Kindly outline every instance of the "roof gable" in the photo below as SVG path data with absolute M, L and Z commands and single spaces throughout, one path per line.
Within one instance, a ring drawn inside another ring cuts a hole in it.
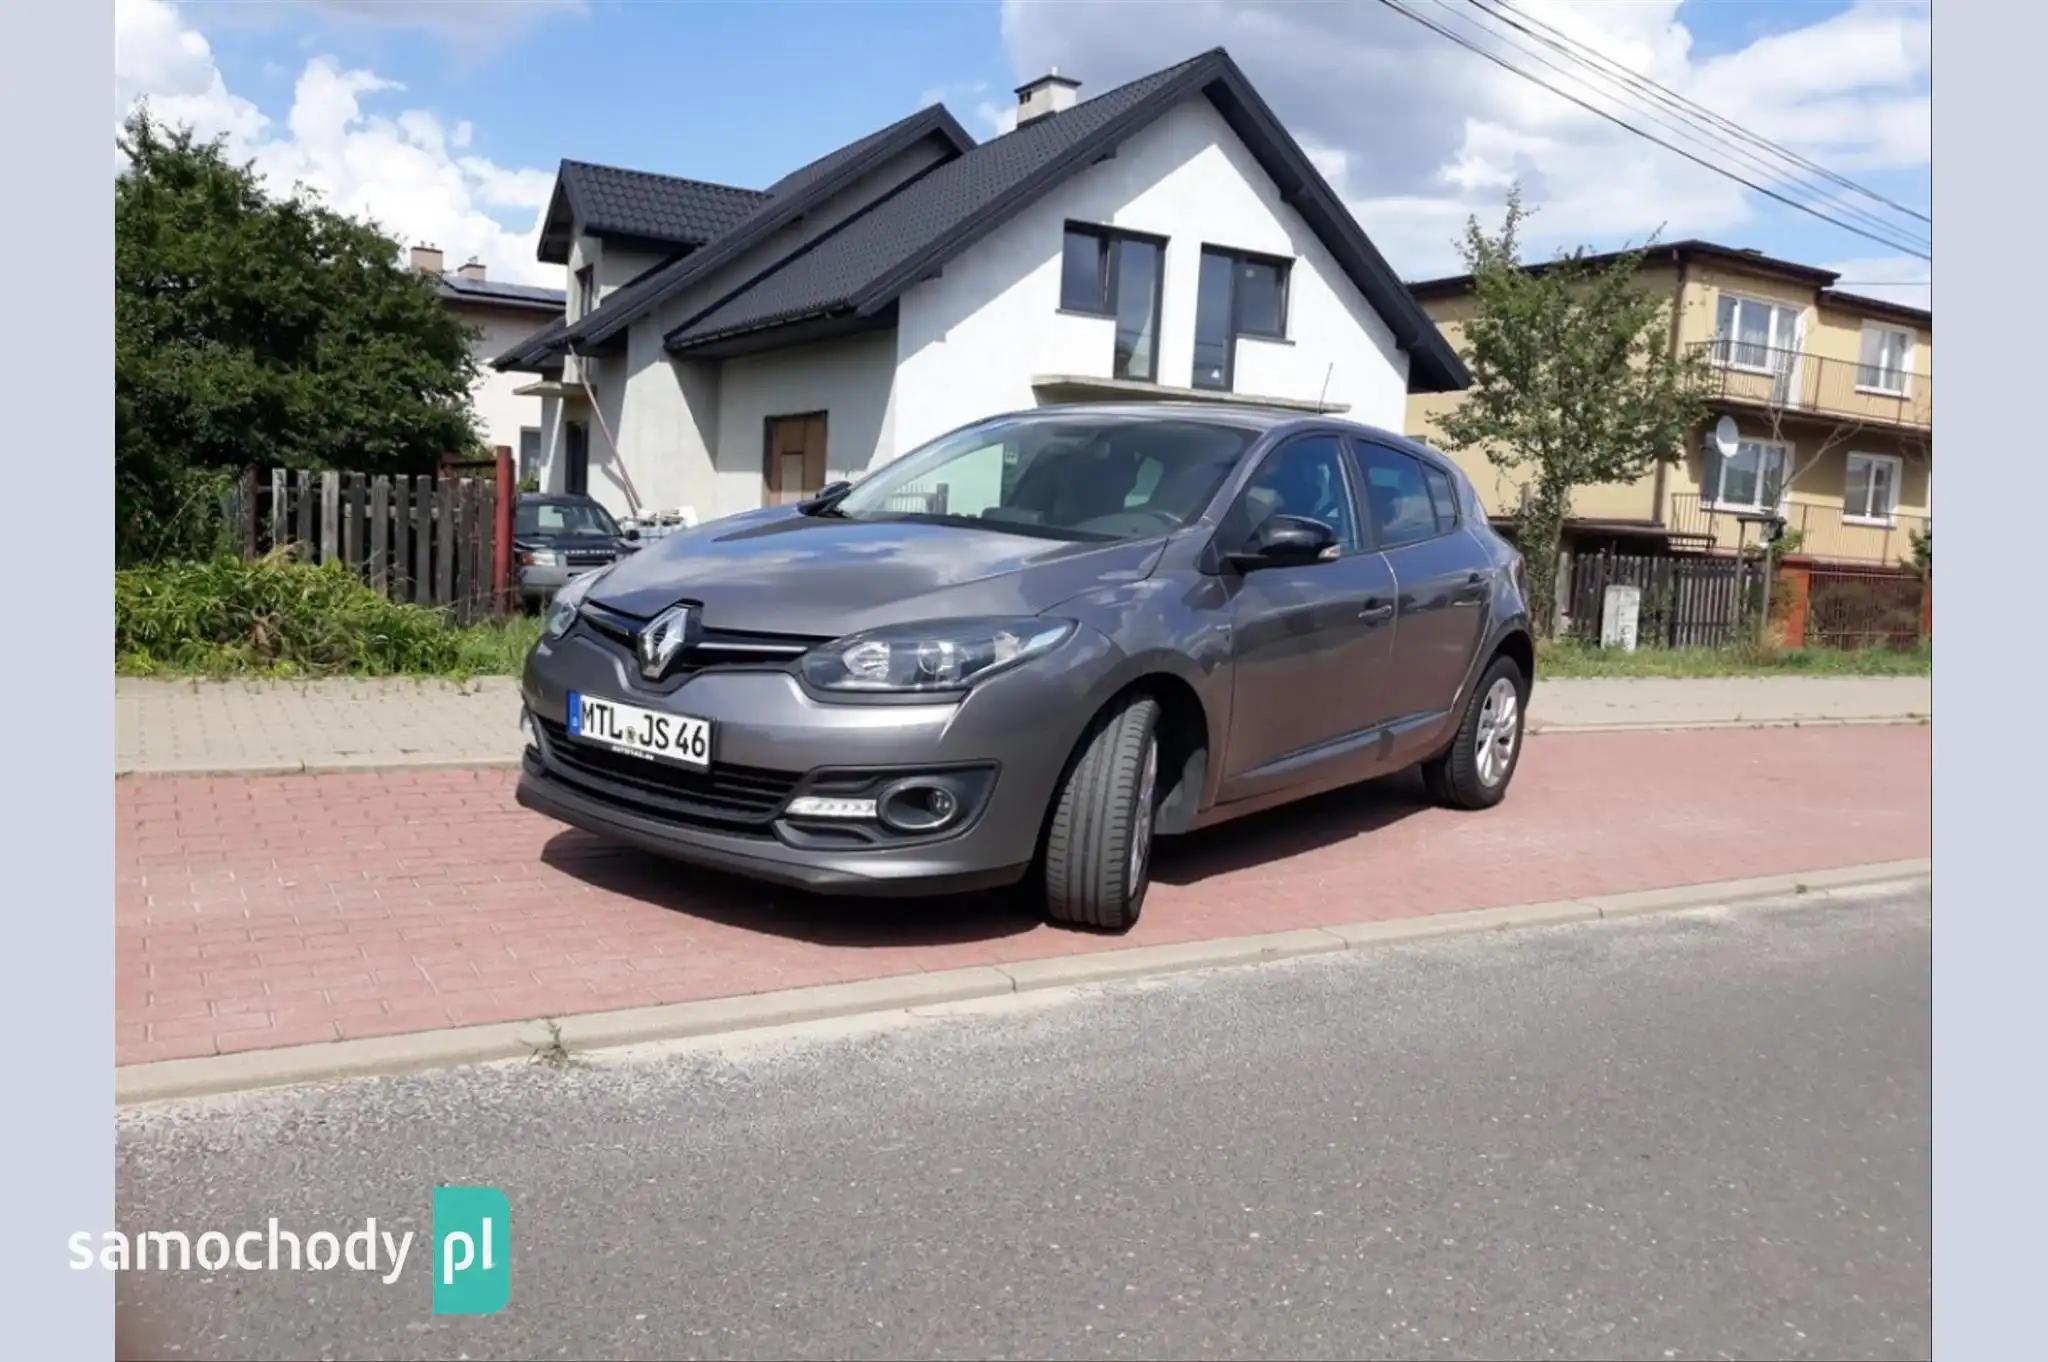
M 697 247 L 718 237 L 753 210 L 767 196 L 763 191 L 565 159 L 561 163 L 541 234 L 539 258 L 548 263 L 567 263 L 570 234 L 577 231 L 639 239 L 682 247 Z
M 1381 317 L 1410 358 L 1412 389 L 1443 390 L 1464 387 L 1470 378 L 1449 345 L 1226 52 L 1219 48 L 1030 123 L 932 169 L 785 260 L 748 285 L 667 333 L 666 343 L 676 351 L 711 347 L 749 333 L 827 317 L 874 318 L 901 293 L 1050 189 L 1100 158 L 1190 95 L 1205 94 Z

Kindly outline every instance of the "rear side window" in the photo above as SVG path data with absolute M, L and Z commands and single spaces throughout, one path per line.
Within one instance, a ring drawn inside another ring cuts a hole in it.
M 1435 511 L 1438 531 L 1447 533 L 1456 528 L 1458 521 L 1456 500 L 1451 480 L 1445 471 L 1424 464 L 1424 476 Z
M 1422 464 L 1410 456 L 1379 445 L 1365 444 L 1352 446 L 1359 471 L 1367 519 L 1373 529 L 1376 547 L 1383 550 L 1430 538 L 1440 533 L 1437 505 Z

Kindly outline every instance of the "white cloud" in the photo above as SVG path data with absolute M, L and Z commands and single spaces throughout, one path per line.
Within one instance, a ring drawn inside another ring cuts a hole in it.
M 116 119 L 145 98 L 155 117 L 190 124 L 203 136 L 226 136 L 231 155 L 252 161 L 272 192 L 282 194 L 303 183 L 339 211 L 372 218 L 402 242 L 428 241 L 441 246 L 452 264 L 474 257 L 484 262 L 494 279 L 559 284 L 560 271 L 533 258 L 540 216 L 554 180 L 550 170 L 504 167 L 468 151 L 475 133 L 467 120 L 450 123 L 434 112 L 413 107 L 388 115 L 365 106 L 402 93 L 403 87 L 368 70 L 346 68 L 330 56 L 314 56 L 300 70 L 282 126 L 228 90 L 206 41 L 167 0 L 116 0 Z M 498 218 L 501 213 L 524 226 L 510 229 Z
M 1059 5 L 1052 0 L 1005 0 L 1002 29 L 1015 72 L 1028 76 L 1054 65 L 1085 78 L 1084 97 L 1214 45 L 1227 46 L 1400 272 L 1413 279 L 1451 271 L 1458 265 L 1453 243 L 1469 213 L 1497 222 L 1505 186 L 1518 180 L 1536 214 L 1526 234 L 1531 257 L 1581 243 L 1612 245 L 1649 236 L 1735 236 L 1756 219 L 1758 195 L 1633 135 L 1377 4 L 1307 5 L 1280 0 L 1190 0 L 1172 7 L 1148 6 L 1136 24 L 1128 7 Z M 1551 0 L 1516 0 L 1518 9 L 1729 118 L 1844 173 L 1921 168 L 1930 160 L 1926 7 L 1871 0 L 1793 31 L 1762 37 L 1735 51 L 1700 58 L 1676 0 L 1590 5 Z M 1418 14 L 1469 36 L 1476 7 L 1415 5 Z M 1585 98 L 1587 87 L 1557 81 Z
M 941 103 L 969 108 L 972 122 L 979 125 L 978 136 L 986 139 L 1014 131 L 1017 116 L 1015 101 L 998 99 L 987 82 L 977 81 L 934 86 L 922 92 L 918 101 L 920 107 Z

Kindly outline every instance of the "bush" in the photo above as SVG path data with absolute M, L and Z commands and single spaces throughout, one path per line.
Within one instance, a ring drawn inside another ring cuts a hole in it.
M 252 562 L 229 557 L 124 569 L 115 574 L 115 639 L 117 670 L 132 674 L 261 672 L 276 675 L 443 673 L 459 670 L 467 654 L 463 634 L 449 628 L 441 611 L 391 602 L 337 563 L 315 566 L 276 553 Z

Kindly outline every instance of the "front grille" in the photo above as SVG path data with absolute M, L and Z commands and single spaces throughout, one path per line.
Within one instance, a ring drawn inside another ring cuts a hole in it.
M 662 678 L 666 684 L 712 668 L 784 668 L 811 648 L 831 640 L 823 637 L 705 628 L 694 646 L 679 653 Z M 588 602 L 579 613 L 596 637 L 603 639 L 632 660 L 637 674 L 636 638 L 647 619 Z
M 800 780 L 801 774 L 719 762 L 705 772 L 620 752 L 571 737 L 563 724 L 542 718 L 538 722 L 546 762 L 557 776 L 590 794 L 648 815 L 688 824 L 764 836 L 770 835 L 768 825 Z

